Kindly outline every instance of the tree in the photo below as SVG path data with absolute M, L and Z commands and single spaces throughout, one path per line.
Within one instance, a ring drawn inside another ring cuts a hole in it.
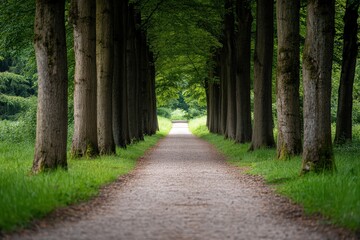
M 336 128 L 335 143 L 343 143 L 352 139 L 352 118 L 353 96 L 353 87 L 355 74 L 357 53 L 358 53 L 358 44 L 357 40 L 358 28 L 357 18 L 358 20 L 360 0 L 347 0 L 344 20 L 345 28 L 344 26 L 343 41 L 342 66 L 340 81 L 340 85 L 338 91 L 338 102 L 337 117 Z
M 278 41 L 277 64 L 277 112 L 278 128 L 277 151 L 277 157 L 280 159 L 286 159 L 291 156 L 300 154 L 301 150 L 300 111 L 299 88 L 299 64 L 300 50 L 299 27 L 299 22 L 300 0 L 289 1 L 283 0 L 277 0 L 277 29 Z
M 96 0 L 96 52 L 97 74 L 97 126 L 99 150 L 100 154 L 111 154 L 115 153 L 115 146 L 113 137 L 112 122 L 112 91 L 113 69 L 114 52 L 113 49 L 113 0 Z
M 126 37 L 127 19 L 128 1 L 114 1 L 114 29 L 117 29 L 114 32 L 114 67 L 113 86 L 112 90 L 113 96 L 112 95 L 113 129 L 114 141 L 117 146 L 124 148 L 131 142 L 129 137 L 128 120 L 127 83 L 126 76 Z
M 335 165 L 332 147 L 331 134 L 330 100 L 331 96 L 331 79 L 334 39 L 334 26 L 335 4 L 334 0 L 324 1 L 326 0 L 312 0 L 308 2 L 307 11 L 307 21 L 306 36 L 303 57 L 304 112 L 304 141 L 302 171 L 303 174 L 311 171 L 318 172 L 335 169 Z
M 251 0 L 236 0 L 237 25 L 236 46 L 236 78 L 236 119 L 236 142 L 241 143 L 250 142 L 252 137 L 251 114 L 250 88 L 251 82 L 250 76 L 251 64 L 251 29 L 252 23 L 251 4 Z
M 138 112 L 137 113 L 136 127 L 135 135 L 135 139 L 140 141 L 144 140 L 144 128 L 143 124 L 144 114 L 143 110 L 144 104 L 144 87 L 143 80 L 147 77 L 143 75 L 142 66 L 144 60 L 142 54 L 143 44 L 143 29 L 141 29 L 141 15 L 140 10 L 134 8 L 135 12 L 135 51 L 135 58 L 136 66 L 135 64 L 136 72 L 136 78 L 134 86 L 135 96 L 136 97 L 134 111 Z
M 74 133 L 72 143 L 72 156 L 79 157 L 85 156 L 90 157 L 98 154 L 97 125 L 97 91 L 96 68 L 96 10 L 96 0 L 87 1 L 83 0 L 72 0 L 71 13 L 71 18 L 74 28 L 74 41 L 75 63 L 75 70 L 74 79 L 75 83 L 74 94 Z
M 274 28 L 273 23 L 274 19 L 273 14 L 274 2 L 267 0 L 258 0 L 257 3 L 256 34 L 256 38 L 254 58 L 254 122 L 251 146 L 250 145 L 250 150 L 254 150 L 263 147 L 271 147 L 275 146 L 273 134 L 272 100 L 272 73 L 273 51 L 273 32 Z
M 36 133 L 35 154 L 32 169 L 33 173 L 38 173 L 48 169 L 54 169 L 58 167 L 67 168 L 66 148 L 67 138 L 67 88 L 68 84 L 67 67 L 67 59 L 65 29 L 65 19 L 64 15 L 65 9 L 65 0 L 48 1 L 36 0 L 36 8 L 34 34 L 34 41 L 39 78 L 38 83 L 38 100 L 37 123 Z
M 208 97 L 209 99 L 207 101 L 209 106 L 208 107 L 207 117 L 208 119 L 208 127 L 210 132 L 220 134 L 220 87 L 219 78 L 220 66 L 220 62 L 219 57 L 220 59 L 219 49 L 213 53 L 212 59 L 209 72 L 208 89 Z
M 225 99 L 227 117 L 226 118 L 225 138 L 235 139 L 236 135 L 236 89 L 236 57 L 235 48 L 234 17 L 234 2 L 231 0 L 226 0 L 225 3 L 224 29 L 224 53 L 223 51 L 224 56 L 223 69 L 224 73 L 223 77 L 224 77 L 223 81 L 225 81 L 227 90 L 226 91 Z

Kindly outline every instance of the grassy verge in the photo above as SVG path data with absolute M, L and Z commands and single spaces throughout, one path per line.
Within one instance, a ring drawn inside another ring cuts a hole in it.
M 210 142 L 221 152 L 226 155 L 231 163 L 237 166 L 243 167 L 245 166 L 250 167 L 249 173 L 263 176 L 266 182 L 274 186 L 277 192 L 287 196 L 295 202 L 301 204 L 308 214 L 319 213 L 328 218 L 330 222 L 354 230 L 360 230 L 360 163 L 359 159 L 360 139 L 360 126 L 354 126 L 354 142 L 341 147 L 334 148 L 337 171 L 335 174 L 310 174 L 301 178 L 299 174 L 301 163 L 301 157 L 296 157 L 288 161 L 276 161 L 276 156 L 275 149 L 263 149 L 252 152 L 248 152 L 249 144 L 235 144 L 233 141 L 225 140 L 223 136 L 209 133 L 205 125 L 206 118 L 201 118 L 190 121 L 190 130 L 196 135 Z
M 114 156 L 101 157 L 94 159 L 69 160 L 69 166 L 68 171 L 58 170 L 54 172 L 42 174 L 34 176 L 29 174 L 32 162 L 34 148 L 31 142 L 16 143 L 0 141 L 0 209 L 0 231 L 10 231 L 25 225 L 35 218 L 40 218 L 56 208 L 64 206 L 89 199 L 97 194 L 101 186 L 114 180 L 133 169 L 138 158 L 143 155 L 145 151 L 155 144 L 161 138 L 167 134 L 171 127 L 170 120 L 159 118 L 161 129 L 155 136 L 146 136 L 144 141 L 131 145 L 126 149 L 117 149 L 117 154 Z

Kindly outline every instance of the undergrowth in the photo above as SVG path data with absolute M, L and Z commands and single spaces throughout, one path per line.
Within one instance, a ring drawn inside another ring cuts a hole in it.
M 145 140 L 129 146 L 125 149 L 117 148 L 117 153 L 113 156 L 100 157 L 93 159 L 68 160 L 68 171 L 59 169 L 53 172 L 36 175 L 31 175 L 30 170 L 32 162 L 34 150 L 34 145 L 33 141 L 25 141 L 16 143 L 11 141 L 0 141 L 0 218 L 0 231 L 10 231 L 16 228 L 25 226 L 33 219 L 42 217 L 56 208 L 83 201 L 88 199 L 97 195 L 100 187 L 117 179 L 118 177 L 127 173 L 134 168 L 138 158 L 143 155 L 145 151 L 155 144 L 161 138 L 167 134 L 171 127 L 171 123 L 168 119 L 159 118 L 161 131 L 152 136 L 145 136 Z M 7 122 L 6 128 L 9 132 L 9 126 Z
M 334 174 L 325 173 L 323 174 L 310 174 L 300 177 L 301 157 L 295 157 L 288 161 L 282 161 L 276 160 L 276 153 L 275 149 L 262 149 L 251 152 L 248 152 L 249 144 L 237 144 L 230 140 L 226 140 L 223 136 L 209 133 L 206 125 L 206 119 L 205 117 L 190 121 L 189 126 L 191 131 L 196 135 L 206 140 L 212 144 L 221 152 L 225 155 L 232 164 L 241 167 L 250 167 L 248 173 L 262 176 L 267 183 L 275 187 L 276 191 L 288 197 L 297 203 L 301 204 L 307 214 L 311 214 L 320 213 L 329 219 L 329 222 L 355 230 L 360 230 L 360 163 L 359 159 L 360 139 L 360 125 L 354 125 L 354 136 L 353 143 L 334 147 L 334 151 L 337 170 Z

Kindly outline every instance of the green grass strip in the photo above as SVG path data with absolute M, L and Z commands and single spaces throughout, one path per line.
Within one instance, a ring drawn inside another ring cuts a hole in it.
M 276 160 L 276 154 L 275 149 L 262 149 L 251 152 L 248 152 L 249 144 L 237 144 L 230 140 L 226 140 L 223 136 L 209 133 L 206 125 L 206 118 L 201 118 L 190 121 L 190 130 L 196 135 L 204 139 L 214 145 L 219 151 L 225 155 L 232 164 L 242 167 L 250 167 L 248 173 L 262 176 L 267 183 L 275 187 L 276 191 L 288 197 L 303 206 L 307 214 L 319 213 L 328 218 L 330 222 L 354 230 L 360 230 L 360 163 L 359 159 L 360 139 L 360 125 L 354 125 L 354 138 L 353 143 L 334 148 L 335 158 L 337 168 L 337 172 L 333 174 L 311 174 L 304 176 L 299 175 L 301 163 L 301 157 L 295 157 L 288 161 L 282 161 Z
M 0 142 L 0 231 L 10 231 L 20 227 L 26 226 L 31 220 L 42 217 L 56 208 L 87 200 L 92 197 L 98 194 L 100 187 L 115 180 L 120 176 L 126 174 L 134 168 L 139 157 L 143 155 L 145 151 L 156 144 L 160 138 L 164 137 L 169 131 L 171 127 L 171 122 L 166 119 L 159 118 L 161 130 L 156 135 L 150 136 L 145 136 L 145 140 L 131 145 L 126 149 L 122 149 L 118 148 L 116 156 L 109 156 L 92 159 L 87 159 L 69 160 L 69 166 L 67 171 L 59 169 L 53 172 L 36 175 L 31 175 L 30 172 L 34 151 L 34 147 L 33 143 L 9 143 L 4 141 Z

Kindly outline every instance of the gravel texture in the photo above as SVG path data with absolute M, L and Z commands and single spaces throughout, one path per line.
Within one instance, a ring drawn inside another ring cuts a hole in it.
M 241 173 L 240 169 L 227 164 L 223 156 L 216 151 L 210 144 L 191 135 L 186 123 L 175 123 L 168 137 L 161 140 L 157 146 L 148 152 L 140 162 L 136 170 L 130 175 L 103 189 L 101 195 L 89 203 L 84 204 L 57 211 L 45 219 L 34 224 L 32 229 L 19 232 L 4 238 L 11 239 L 162 239 L 320 239 L 343 239 L 356 238 L 351 233 L 319 223 L 325 219 L 304 216 L 301 208 L 291 203 L 286 199 L 275 194 L 272 189 L 264 185 L 261 179 Z

